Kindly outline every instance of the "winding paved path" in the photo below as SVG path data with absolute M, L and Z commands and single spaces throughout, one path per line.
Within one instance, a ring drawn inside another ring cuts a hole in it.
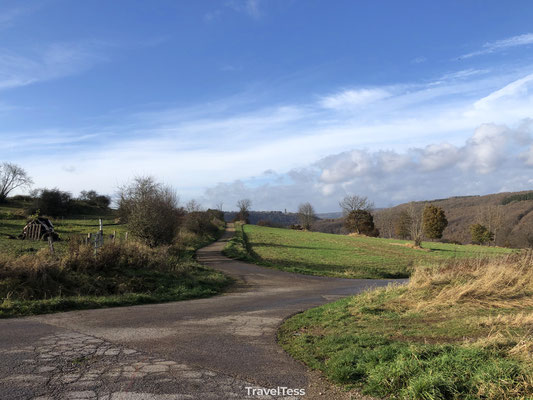
M 276 330 L 284 318 L 301 311 L 376 286 L 386 285 L 389 281 L 339 279 L 298 275 L 236 261 L 222 256 L 221 251 L 234 230 L 230 227 L 222 239 L 198 251 L 198 260 L 203 264 L 232 275 L 238 282 L 231 292 L 212 298 L 152 305 L 69 312 L 17 319 L 0 320 L 0 400 L 17 399 L 142 399 L 165 400 L 190 399 L 289 399 L 298 397 L 268 396 L 248 396 L 249 388 L 308 388 L 309 380 L 305 367 L 285 354 L 276 343 Z

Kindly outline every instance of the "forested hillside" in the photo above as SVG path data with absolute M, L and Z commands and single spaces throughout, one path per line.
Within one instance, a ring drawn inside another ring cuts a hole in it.
M 501 193 L 482 196 L 472 196 L 454 197 L 414 203 L 420 206 L 431 203 L 444 209 L 448 220 L 448 225 L 444 232 L 443 240 L 456 241 L 463 243 L 470 243 L 471 239 L 469 227 L 477 222 L 488 227 L 495 233 L 495 244 L 500 246 L 521 247 L 533 247 L 533 191 L 512 193 Z M 375 221 L 383 237 L 396 237 L 395 224 L 400 213 L 408 208 L 408 204 L 402 204 L 392 208 L 379 210 L 375 214 Z

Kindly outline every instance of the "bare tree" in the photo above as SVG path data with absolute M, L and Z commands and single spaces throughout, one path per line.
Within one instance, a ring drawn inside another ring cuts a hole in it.
M 394 222 L 395 213 L 393 209 L 384 209 L 374 214 L 374 221 L 376 226 L 379 230 L 382 237 L 389 238 L 393 238 L 395 229 Z
M 415 246 L 421 246 L 423 234 L 423 218 L 422 207 L 418 205 L 414 202 L 410 202 L 408 206 L 407 212 L 409 216 L 410 223 L 409 230 L 411 238 L 414 242 Z
M 355 195 L 346 195 L 339 203 L 340 208 L 341 207 L 342 211 L 345 216 L 353 211 L 359 211 L 359 210 L 371 212 L 374 206 L 374 204 L 370 201 L 369 201 L 367 197 Z
M 24 169 L 17 165 L 12 163 L 5 162 L 0 165 L 0 203 L 5 201 L 10 193 L 14 190 L 18 188 L 29 188 L 33 184 L 33 180 L 29 177 L 27 173 Z
M 305 203 L 301 204 L 300 203 L 298 210 L 298 217 L 303 228 L 308 230 L 310 229 L 312 224 L 316 218 L 316 214 L 314 209 L 312 205 L 308 202 Z
M 248 223 L 249 218 L 249 214 L 251 206 L 251 200 L 247 199 L 242 199 L 238 201 L 237 202 L 237 207 L 239 210 L 238 214 L 239 220 L 244 221 Z
M 487 205 L 480 207 L 478 212 L 477 219 L 478 223 L 485 226 L 489 231 L 493 233 L 492 241 L 496 244 L 497 235 L 503 224 L 504 220 L 504 213 L 503 206 L 499 205 Z
M 190 213 L 197 212 L 201 211 L 201 205 L 195 199 L 192 199 L 186 204 L 185 208 L 186 212 Z
M 157 182 L 151 177 L 138 177 L 130 184 L 122 186 L 119 190 L 118 197 L 119 215 L 126 222 L 132 234 L 136 236 L 152 247 L 162 244 L 170 244 L 174 239 L 180 226 L 183 215 L 183 211 L 178 206 L 178 197 L 175 192 L 171 187 L 165 186 Z
M 223 211 L 223 207 L 224 203 L 221 201 L 215 204 L 215 209 L 222 212 Z

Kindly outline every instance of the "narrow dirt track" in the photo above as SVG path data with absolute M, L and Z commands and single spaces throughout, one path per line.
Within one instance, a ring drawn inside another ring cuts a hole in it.
M 0 399 L 201 399 L 292 398 L 271 396 L 249 396 L 247 387 L 262 388 L 309 388 L 309 375 L 304 366 L 290 358 L 276 343 L 276 331 L 283 319 L 293 314 L 372 287 L 387 285 L 388 280 L 352 280 L 299 275 L 248 264 L 226 258 L 220 253 L 233 232 L 231 226 L 221 239 L 197 252 L 198 259 L 201 263 L 235 277 L 238 283 L 230 292 L 212 298 L 152 305 L 69 312 L 26 318 L 0 320 Z

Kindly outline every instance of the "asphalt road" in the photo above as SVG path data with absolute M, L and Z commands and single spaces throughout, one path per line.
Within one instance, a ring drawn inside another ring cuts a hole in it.
M 155 399 L 286 399 L 299 397 L 273 395 L 255 396 L 250 389 L 286 387 L 298 389 L 309 387 L 309 375 L 303 365 L 290 358 L 276 343 L 276 330 L 284 318 L 296 313 L 372 287 L 385 285 L 391 281 L 341 279 L 300 275 L 252 265 L 226 258 L 220 253 L 233 231 L 230 227 L 222 239 L 198 251 L 199 262 L 235 277 L 238 282 L 230 292 L 213 298 L 151 305 L 68 312 L 25 318 L 0 320 L 0 399 Z

